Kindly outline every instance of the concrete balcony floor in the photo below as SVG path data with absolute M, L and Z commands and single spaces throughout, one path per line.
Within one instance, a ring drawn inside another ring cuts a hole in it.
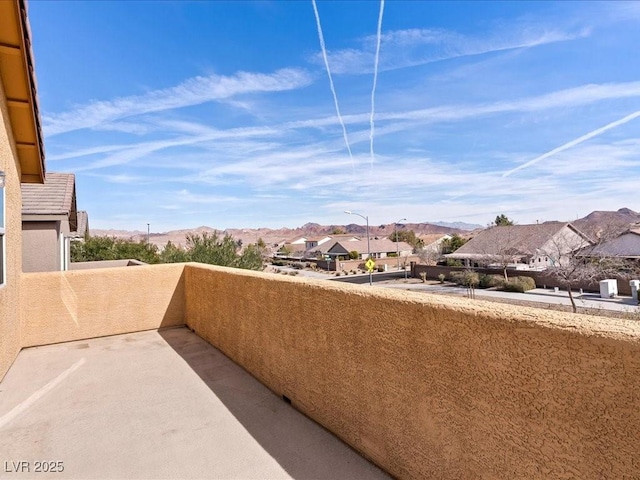
M 362 479 L 389 478 L 386 474 L 323 428 L 294 409 L 217 350 L 185 327 L 160 331 L 150 331 L 26 349 L 22 351 L 0 385 L 0 478 L 113 478 Z M 36 473 L 37 461 L 63 462 L 63 473 Z

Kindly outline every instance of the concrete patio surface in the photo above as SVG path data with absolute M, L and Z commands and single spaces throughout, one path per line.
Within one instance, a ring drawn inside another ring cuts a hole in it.
M 0 478 L 110 478 L 315 479 L 382 479 L 388 476 L 322 427 L 298 412 L 217 350 L 185 327 L 72 342 L 23 350 L 0 385 Z M 36 473 L 37 462 L 51 462 L 60 473 Z

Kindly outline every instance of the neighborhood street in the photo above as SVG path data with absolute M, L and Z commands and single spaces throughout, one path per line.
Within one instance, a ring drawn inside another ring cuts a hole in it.
M 423 283 L 416 279 L 410 278 L 405 284 L 403 271 L 373 273 L 372 278 L 375 286 L 440 294 L 451 294 L 461 296 L 467 296 L 467 289 L 450 283 L 442 284 Z M 571 306 L 567 291 L 562 290 L 556 292 L 552 289 L 537 288 L 523 293 L 510 292 L 488 289 L 482 289 L 476 288 L 475 297 L 479 299 L 506 299 L 539 303 Z M 637 303 L 634 303 L 631 297 L 619 296 L 609 299 L 600 298 L 599 294 L 591 292 L 582 293 L 574 291 L 574 297 L 577 307 L 631 313 L 640 312 Z M 368 274 L 361 274 L 336 277 L 324 272 L 317 272 L 306 270 L 298 270 L 288 267 L 278 267 L 282 272 L 297 271 L 299 276 L 364 285 L 368 284 L 369 278 Z

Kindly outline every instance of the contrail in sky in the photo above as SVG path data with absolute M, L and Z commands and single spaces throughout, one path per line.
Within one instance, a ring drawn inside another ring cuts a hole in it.
M 377 28 L 377 41 L 374 65 L 373 85 L 371 95 L 371 104 L 370 127 L 370 162 L 371 174 L 373 171 L 373 165 L 375 157 L 374 154 L 374 123 L 375 101 L 375 94 L 377 83 L 379 60 L 379 56 L 381 40 L 381 34 L 384 6 L 384 0 L 381 0 Z
M 312 3 L 316 20 L 318 34 L 322 53 L 325 65 L 329 80 L 330 86 L 334 101 L 337 117 L 342 127 L 344 140 L 351 162 L 353 174 L 355 174 L 355 167 L 345 125 L 339 109 L 338 101 L 331 73 L 328 61 L 326 49 L 320 19 L 315 0 L 312 0 Z
M 503 178 L 508 176 L 518 171 L 526 168 L 554 155 L 586 141 L 603 133 L 609 130 L 624 124 L 636 118 L 640 117 L 640 110 L 608 124 L 584 135 L 533 159 L 521 165 L 502 174 Z

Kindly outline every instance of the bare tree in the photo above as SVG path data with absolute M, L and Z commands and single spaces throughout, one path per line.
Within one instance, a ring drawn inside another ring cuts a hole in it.
M 550 259 L 552 264 L 546 272 L 556 279 L 567 290 L 572 307 L 573 314 L 578 312 L 573 294 L 573 288 L 577 285 L 587 282 L 594 282 L 613 275 L 618 275 L 624 270 L 624 261 L 601 254 L 598 247 L 618 234 L 617 229 L 600 231 L 600 236 L 594 240 L 582 234 L 576 235 L 559 235 L 551 239 L 544 252 Z
M 521 250 L 521 245 L 522 241 L 521 236 L 516 234 L 516 230 L 512 228 L 507 228 L 511 225 L 501 225 L 490 227 L 498 235 L 492 235 L 491 242 L 484 247 L 485 253 L 481 256 L 480 263 L 487 265 L 498 265 L 502 271 L 505 281 L 509 281 L 507 270 L 509 266 L 518 261 L 524 254 Z

